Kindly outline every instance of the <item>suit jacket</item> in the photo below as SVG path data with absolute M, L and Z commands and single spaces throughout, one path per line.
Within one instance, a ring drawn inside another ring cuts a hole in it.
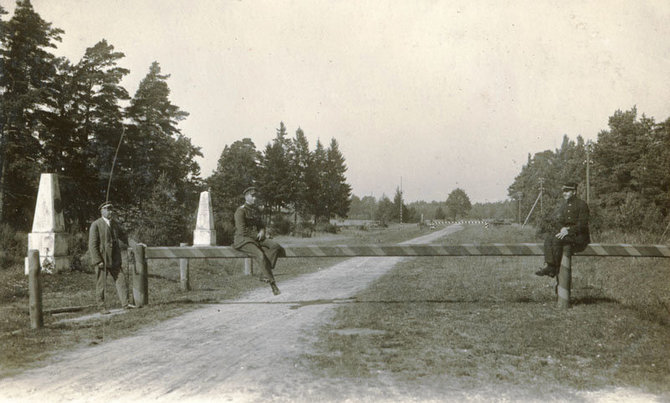
M 583 250 L 590 242 L 589 219 L 589 209 L 587 203 L 574 196 L 566 201 L 564 200 L 559 206 L 555 214 L 554 221 L 556 233 L 563 227 L 568 228 L 568 239 L 575 243 L 575 252 Z
M 91 266 L 95 267 L 101 262 L 105 263 L 105 267 L 110 268 L 120 268 L 122 262 L 120 241 L 126 246 L 128 245 L 128 239 L 126 233 L 118 223 L 114 220 L 110 220 L 110 225 L 107 224 L 102 217 L 94 221 L 91 225 L 89 231 L 89 242 L 88 242 L 90 262 Z
M 248 243 L 258 243 L 257 236 L 260 229 L 264 228 L 258 209 L 254 207 L 245 204 L 237 209 L 234 216 L 235 222 L 235 229 L 233 247 L 235 248 L 239 248 Z

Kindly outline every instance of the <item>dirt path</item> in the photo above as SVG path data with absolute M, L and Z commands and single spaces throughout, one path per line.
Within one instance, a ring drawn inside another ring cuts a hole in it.
M 57 362 L 44 368 L 28 371 L 16 377 L 0 380 L 0 401 L 120 401 L 306 401 L 343 400 L 342 390 L 346 390 L 358 400 L 374 400 L 405 401 L 409 397 L 402 391 L 395 390 L 391 383 L 383 388 L 362 384 L 353 379 L 345 385 L 339 380 L 317 378 L 300 366 L 299 355 L 309 351 L 319 326 L 331 319 L 335 307 L 365 288 L 404 258 L 353 258 L 327 269 L 278 284 L 283 294 L 274 297 L 268 288 L 258 289 L 237 300 L 224 301 L 172 319 L 130 337 L 66 353 L 58 357 Z M 451 226 L 407 243 L 428 243 L 459 230 L 461 226 Z

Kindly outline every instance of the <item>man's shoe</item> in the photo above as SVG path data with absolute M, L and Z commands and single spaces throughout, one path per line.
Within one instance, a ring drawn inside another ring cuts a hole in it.
M 131 309 L 135 309 L 138 307 L 135 305 L 130 303 L 128 304 L 127 304 L 122 308 L 126 310 Z
M 272 289 L 272 291 L 274 295 L 278 295 L 281 294 L 281 293 L 277 286 L 276 286 L 275 282 L 271 282 L 270 285 Z
M 553 278 L 556 274 L 555 270 L 552 266 L 546 265 L 545 266 L 541 268 L 537 271 L 534 273 L 538 276 L 548 276 Z

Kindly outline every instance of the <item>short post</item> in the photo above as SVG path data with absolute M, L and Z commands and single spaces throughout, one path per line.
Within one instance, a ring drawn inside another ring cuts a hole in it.
M 183 258 L 180 261 L 180 282 L 182 291 L 190 291 L 189 270 L 189 259 Z M 186 247 L 188 243 L 180 243 L 180 247 Z
M 38 329 L 43 327 L 42 293 L 41 274 L 40 276 L 41 269 L 39 261 L 39 251 L 35 249 L 31 249 L 28 254 L 29 268 L 29 310 L 31 326 L 32 329 Z
M 571 280 L 571 261 L 572 253 L 570 244 L 563 247 L 563 254 L 561 262 L 561 266 L 557 278 L 557 307 L 564 309 L 568 309 L 570 306 Z
M 135 303 L 138 307 L 148 305 L 148 273 L 147 262 L 145 256 L 145 251 L 146 245 L 138 243 L 133 247 L 137 272 L 133 274 L 133 295 Z
M 244 261 L 244 274 L 247 275 L 253 275 L 253 262 L 252 258 L 245 258 Z

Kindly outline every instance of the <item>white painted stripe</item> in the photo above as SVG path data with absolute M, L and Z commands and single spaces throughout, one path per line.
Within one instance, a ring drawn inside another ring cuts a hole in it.
M 564 300 L 569 300 L 570 296 L 570 291 L 564 288 L 565 287 L 558 286 L 558 297 Z

